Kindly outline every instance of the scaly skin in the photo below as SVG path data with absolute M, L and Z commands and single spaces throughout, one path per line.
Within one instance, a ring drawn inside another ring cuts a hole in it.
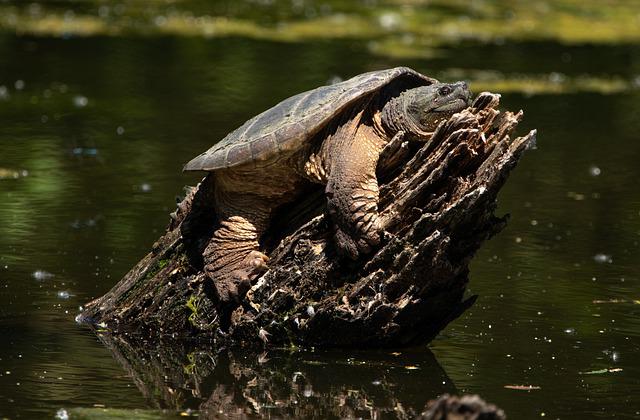
M 387 136 L 372 124 L 373 119 L 363 120 L 364 111 L 359 113 L 336 131 L 336 135 L 331 136 L 323 143 L 321 154 L 328 169 L 328 177 L 326 189 L 328 211 L 335 224 L 335 244 L 342 253 L 355 260 L 360 253 L 367 253 L 380 242 L 380 228 L 378 222 L 378 184 L 375 172 L 379 156 L 388 140 Z
M 310 146 L 255 167 L 254 162 L 215 172 L 216 215 L 220 223 L 204 252 L 205 272 L 213 281 L 221 307 L 232 307 L 241 301 L 251 284 L 266 267 L 267 257 L 259 251 L 259 240 L 269 224 L 272 211 L 277 207 L 296 200 L 302 183 L 310 181 L 326 185 L 327 207 L 334 224 L 335 243 L 339 252 L 354 259 L 379 244 L 381 235 L 378 214 L 378 185 L 376 169 L 380 155 L 386 144 L 393 138 L 401 139 L 424 140 L 439 122 L 466 107 L 471 99 L 465 83 L 437 84 L 408 90 L 390 97 L 371 98 L 352 113 L 345 115 L 318 135 L 318 141 L 310 141 Z
M 249 290 L 251 285 L 250 280 L 261 272 L 265 271 L 268 257 L 258 251 L 259 245 L 258 240 L 259 236 L 258 231 L 248 218 L 238 216 L 232 216 L 222 221 L 220 226 L 215 232 L 204 252 L 205 266 L 205 271 L 210 278 L 227 280 L 223 281 L 216 281 L 214 285 L 219 302 L 232 302 L 239 303 L 239 299 Z
M 302 179 L 292 174 L 289 165 L 278 164 L 267 169 L 256 169 L 252 167 L 240 167 L 221 172 L 215 174 L 214 182 L 216 215 L 219 223 L 203 254 L 206 274 L 213 282 L 217 297 L 222 306 L 237 305 L 250 288 L 252 280 L 265 270 L 268 257 L 259 251 L 259 240 L 268 226 L 272 210 L 290 200 L 293 193 L 298 189 Z

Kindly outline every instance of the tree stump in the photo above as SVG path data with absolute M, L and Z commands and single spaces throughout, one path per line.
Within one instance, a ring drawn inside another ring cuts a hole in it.
M 383 152 L 378 167 L 380 186 L 380 210 L 385 232 L 382 244 L 370 254 L 353 261 L 338 256 L 332 242 L 330 221 L 324 214 L 325 200 L 321 189 L 309 191 L 306 199 L 278 212 L 262 246 L 270 258 L 268 271 L 257 280 L 241 304 L 233 312 L 228 325 L 222 325 L 211 284 L 202 271 L 202 250 L 215 228 L 211 183 L 208 176 L 196 187 L 190 189 L 174 214 L 166 233 L 155 243 L 152 250 L 108 293 L 86 305 L 78 319 L 116 333 L 212 339 L 218 344 L 390 347 L 427 343 L 474 302 L 475 297 L 465 298 L 471 259 L 482 243 L 504 227 L 507 219 L 494 216 L 497 193 L 525 150 L 535 142 L 535 130 L 512 140 L 512 134 L 524 114 L 498 111 L 499 95 L 484 92 L 478 96 L 471 107 L 443 122 L 425 143 L 390 143 Z

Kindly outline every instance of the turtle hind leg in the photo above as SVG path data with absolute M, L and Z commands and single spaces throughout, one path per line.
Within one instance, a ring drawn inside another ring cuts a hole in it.
M 204 270 L 206 274 L 213 282 L 215 291 L 220 304 L 238 304 L 242 299 L 251 286 L 251 282 L 267 269 L 266 263 L 269 258 L 259 251 L 259 231 L 251 221 L 241 216 L 231 216 L 222 221 L 219 227 L 214 233 L 203 253 L 204 261 Z
M 254 179 L 229 171 L 215 174 L 215 191 L 212 199 L 218 224 L 202 254 L 204 262 L 204 272 L 212 282 L 219 305 L 233 308 L 240 303 L 256 278 L 267 269 L 267 256 L 260 252 L 259 240 L 269 223 L 272 206 L 269 196 L 263 196 L 263 192 L 269 193 L 269 189 L 264 189 L 260 179 Z

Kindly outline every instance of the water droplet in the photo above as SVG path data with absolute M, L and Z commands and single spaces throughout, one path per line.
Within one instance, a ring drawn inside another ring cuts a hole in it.
M 16 90 L 20 90 L 24 89 L 25 85 L 25 82 L 22 80 L 17 80 L 14 85 Z
M 56 412 L 55 419 L 60 420 L 69 420 L 69 415 L 67 411 L 65 409 L 61 408 Z
M 395 13 L 388 12 L 381 15 L 378 20 L 381 27 L 386 30 L 391 30 L 395 29 L 399 27 L 401 23 L 401 17 Z
M 116 130 L 117 135 L 123 135 L 125 131 L 124 127 L 120 126 L 118 126 Z
M 580 193 L 572 192 L 574 191 L 570 191 L 566 194 L 570 198 L 572 198 L 577 201 L 582 201 L 585 199 L 585 195 Z
M 154 18 L 154 23 L 155 25 L 160 27 L 164 26 L 167 22 L 167 18 L 165 16 L 159 15 Z
M 589 168 L 589 172 L 591 176 L 599 176 L 601 173 L 601 169 L 598 167 L 594 165 L 593 165 Z
M 73 102 L 74 106 L 79 107 L 77 108 L 82 108 L 88 105 L 88 98 L 84 96 L 80 95 L 78 95 L 73 98 Z
M 0 100 L 5 100 L 9 98 L 9 95 L 8 90 L 5 85 L 0 85 Z
M 147 183 L 142 183 L 139 188 L 141 192 L 150 192 L 152 189 L 151 185 Z
M 612 263 L 612 259 L 611 255 L 609 255 L 600 253 L 593 256 L 593 260 L 598 263 Z
M 613 362 L 618 362 L 620 359 L 620 354 L 618 352 L 614 351 L 611 354 L 611 358 Z
M 61 299 L 67 299 L 72 295 L 67 291 L 58 291 L 57 296 Z
M 53 274 L 43 270 L 37 270 L 32 273 L 32 277 L 37 280 L 46 280 L 54 277 L 54 275 Z

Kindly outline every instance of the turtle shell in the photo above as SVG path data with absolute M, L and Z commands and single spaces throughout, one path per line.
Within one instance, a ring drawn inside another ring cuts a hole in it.
M 433 84 L 437 81 L 406 67 L 398 67 L 390 69 L 364 73 L 342 82 L 321 87 L 292 96 L 249 120 L 205 152 L 188 162 L 184 167 L 183 171 L 212 171 L 236 166 L 250 162 L 265 161 L 284 153 L 290 153 L 301 149 L 304 144 L 335 118 L 361 99 L 400 79 L 410 87 Z

